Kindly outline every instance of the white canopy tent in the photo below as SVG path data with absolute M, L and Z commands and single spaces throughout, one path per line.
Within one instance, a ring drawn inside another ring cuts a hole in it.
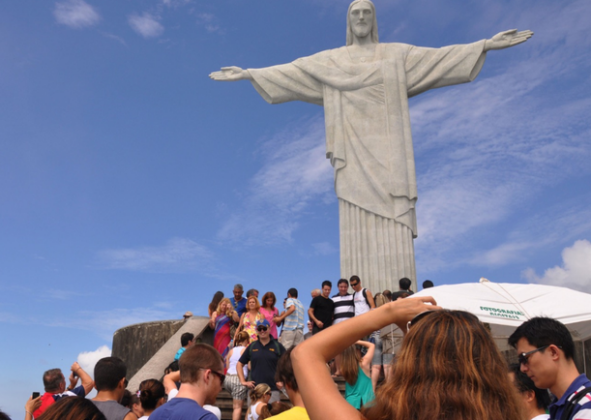
M 567 326 L 576 341 L 584 341 L 591 338 L 591 294 L 585 293 L 562 287 L 533 284 L 495 283 L 483 278 L 478 283 L 467 283 L 451 285 L 444 285 L 426 289 L 411 296 L 433 296 L 438 305 L 446 309 L 463 310 L 474 314 L 484 323 L 488 324 L 497 344 L 501 350 L 507 350 L 507 339 L 515 329 L 525 321 L 533 317 L 540 316 L 550 317 L 558 320 Z M 402 337 L 402 332 L 395 326 L 394 331 L 395 336 Z

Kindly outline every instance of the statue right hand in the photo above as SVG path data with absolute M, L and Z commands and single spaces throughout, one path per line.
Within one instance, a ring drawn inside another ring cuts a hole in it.
M 243 70 L 242 68 L 234 66 L 229 67 L 222 67 L 220 71 L 212 72 L 209 76 L 212 80 L 221 81 L 235 81 L 247 79 L 251 79 L 248 70 Z

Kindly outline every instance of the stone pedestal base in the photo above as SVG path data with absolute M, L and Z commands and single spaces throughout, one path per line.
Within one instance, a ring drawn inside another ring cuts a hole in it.
M 398 290 L 398 279 L 406 277 L 412 280 L 412 291 L 417 291 L 413 236 L 412 231 L 409 227 L 394 220 L 382 217 L 366 211 L 346 201 L 339 199 L 341 277 L 348 279 L 353 275 L 358 275 L 362 282 L 362 286 L 368 288 L 374 295 L 387 289 L 394 292 Z

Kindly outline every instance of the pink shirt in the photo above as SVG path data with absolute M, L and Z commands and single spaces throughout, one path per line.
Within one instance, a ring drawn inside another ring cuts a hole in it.
M 275 322 L 273 321 L 273 317 L 279 315 L 277 308 L 276 309 L 275 307 L 273 311 L 267 309 L 263 307 L 262 306 L 259 310 L 260 313 L 267 319 L 270 324 L 270 334 L 274 337 L 272 338 L 277 339 L 277 326 Z

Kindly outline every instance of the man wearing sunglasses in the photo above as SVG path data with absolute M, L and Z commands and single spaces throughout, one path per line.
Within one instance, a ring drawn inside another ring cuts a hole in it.
M 258 339 L 252 342 L 244 351 L 237 364 L 236 368 L 238 376 L 242 385 L 252 389 L 258 384 L 265 383 L 271 387 L 272 396 L 269 403 L 280 400 L 280 393 L 274 379 L 276 373 L 278 360 L 286 351 L 282 344 L 281 344 L 271 336 L 269 331 L 270 325 L 266 318 L 256 322 L 256 328 Z M 243 372 L 243 366 L 247 365 L 250 361 L 251 367 L 250 374 L 251 380 L 247 382 Z
M 574 362 L 575 345 L 569 331 L 563 324 L 554 319 L 542 317 L 535 317 L 523 323 L 509 338 L 508 343 L 517 350 L 520 368 L 534 383 L 536 387 L 549 390 L 555 396 L 549 408 L 550 420 L 591 420 L 591 393 L 591 382 L 584 374 L 580 374 Z

